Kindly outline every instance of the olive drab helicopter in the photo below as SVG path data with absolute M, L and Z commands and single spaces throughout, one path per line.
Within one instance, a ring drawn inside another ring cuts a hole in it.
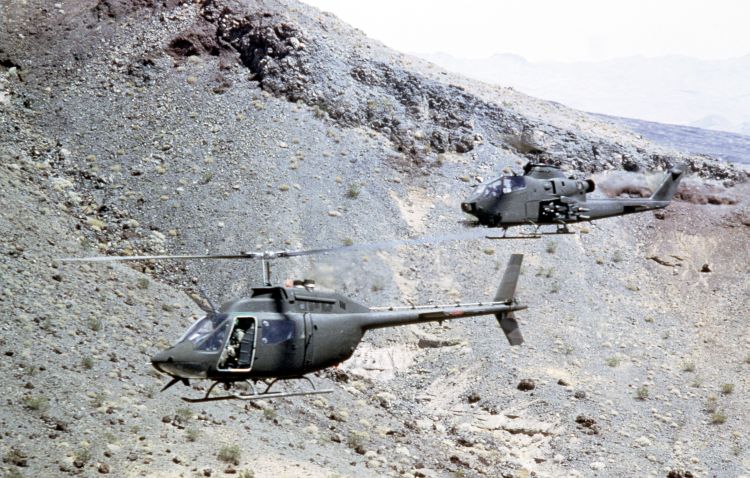
M 262 261 L 264 286 L 252 288 L 247 297 L 227 302 L 217 308 L 204 296 L 211 307 L 203 307 L 207 314 L 192 324 L 174 345 L 154 355 L 151 360 L 153 367 L 172 378 L 162 391 L 179 382 L 189 386 L 189 380 L 204 379 L 214 381 L 203 397 L 182 399 L 189 402 L 202 402 L 231 399 L 252 400 L 329 393 L 332 389 L 318 389 L 307 375 L 338 364 L 350 358 L 367 331 L 373 329 L 494 314 L 511 345 L 520 345 L 523 340 L 514 312 L 528 308 L 516 302 L 515 291 L 523 255 L 512 254 L 494 299 L 488 302 L 441 305 L 371 308 L 336 293 L 317 290 L 312 281 L 296 281 L 280 286 L 271 286 L 269 263 L 271 259 L 328 253 L 344 249 L 356 249 L 355 245 L 327 249 L 255 252 L 232 255 L 199 255 L 68 258 L 63 261 L 135 261 L 177 259 L 253 259 Z M 273 391 L 271 387 L 280 382 L 301 379 L 311 387 L 304 391 Z M 245 381 L 249 386 L 249 391 L 233 391 L 232 386 Z M 228 393 L 210 396 L 217 384 L 223 384 Z M 260 380 L 266 387 L 255 387 Z
M 476 217 L 480 225 L 503 229 L 503 236 L 493 238 L 516 238 L 523 237 L 538 238 L 540 225 L 557 225 L 557 231 L 542 234 L 561 234 L 570 233 L 567 224 L 664 208 L 669 205 L 685 172 L 685 165 L 678 165 L 671 168 L 650 198 L 638 199 L 634 198 L 588 199 L 586 194 L 594 191 L 595 185 L 593 179 L 579 180 L 567 177 L 557 166 L 529 163 L 524 168 L 524 176 L 501 176 L 478 186 L 461 205 L 462 211 Z M 520 236 L 507 236 L 507 229 L 512 226 L 530 225 L 535 227 L 534 232 Z

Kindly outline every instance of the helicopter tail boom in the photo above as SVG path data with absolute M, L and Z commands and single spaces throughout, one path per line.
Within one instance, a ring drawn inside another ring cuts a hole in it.
M 515 316 L 514 311 L 527 309 L 526 306 L 518 304 L 515 299 L 515 291 L 523 256 L 522 254 L 512 254 L 495 297 L 494 301 L 483 304 L 458 304 L 451 306 L 417 306 L 404 308 L 372 309 L 370 313 L 360 314 L 352 314 L 352 317 L 359 316 L 360 323 L 363 330 L 435 321 L 440 321 L 480 315 L 494 315 L 497 319 L 511 345 L 520 345 L 523 341 Z

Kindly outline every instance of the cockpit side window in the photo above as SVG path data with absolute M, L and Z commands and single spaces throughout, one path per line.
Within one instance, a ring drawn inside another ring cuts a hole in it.
M 277 344 L 292 339 L 295 335 L 295 323 L 290 320 L 274 320 L 272 321 L 263 321 L 263 325 L 261 339 L 262 344 Z

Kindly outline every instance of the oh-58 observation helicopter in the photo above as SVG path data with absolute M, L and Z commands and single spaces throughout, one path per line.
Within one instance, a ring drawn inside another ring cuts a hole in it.
M 150 361 L 157 370 L 173 377 L 162 391 L 179 382 L 189 386 L 189 379 L 208 379 L 214 382 L 202 398 L 182 398 L 189 403 L 231 399 L 251 400 L 328 393 L 331 389 L 318 389 L 306 375 L 338 364 L 350 358 L 366 332 L 371 329 L 494 314 L 511 345 L 519 345 L 524 342 L 514 312 L 528 308 L 516 302 L 515 291 L 523 255 L 512 254 L 494 299 L 488 302 L 447 305 L 370 308 L 336 293 L 316 290 L 312 281 L 295 281 L 284 286 L 271 286 L 269 260 L 274 259 L 328 253 L 345 249 L 357 250 L 355 245 L 327 249 L 255 252 L 232 255 L 180 255 L 73 258 L 62 259 L 67 262 L 141 261 L 175 259 L 239 259 L 262 260 L 264 286 L 251 288 L 250 296 L 224 303 L 217 309 L 204 294 L 211 308 L 204 308 L 206 315 L 192 325 L 174 345 L 154 355 Z M 301 378 L 310 384 L 312 390 L 297 392 L 270 391 L 276 382 Z M 216 384 L 223 384 L 228 391 L 237 382 L 248 382 L 252 393 L 229 392 L 219 396 L 210 396 Z M 260 380 L 267 384 L 261 392 L 257 390 L 255 383 Z
M 553 165 L 528 163 L 524 168 L 524 176 L 501 176 L 478 186 L 461 205 L 463 211 L 476 217 L 480 225 L 503 228 L 503 235 L 497 238 L 539 237 L 539 225 L 558 225 L 557 231 L 550 234 L 570 233 L 567 224 L 664 208 L 669 205 L 686 170 L 685 165 L 677 165 L 671 168 L 650 198 L 602 199 L 588 199 L 586 194 L 595 190 L 593 179 L 579 180 L 566 177 L 560 169 Z M 535 225 L 534 233 L 519 236 L 507 236 L 507 229 L 512 226 Z

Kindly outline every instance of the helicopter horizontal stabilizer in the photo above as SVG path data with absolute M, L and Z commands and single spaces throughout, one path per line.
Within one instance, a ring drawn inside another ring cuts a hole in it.
M 523 254 L 513 254 L 509 261 L 494 300 L 497 302 L 507 302 L 509 305 L 515 302 L 515 292 L 518 279 L 523 258 Z M 518 323 L 514 315 L 513 311 L 496 313 L 495 315 L 499 324 L 506 336 L 511 346 L 520 345 L 524 342 Z

